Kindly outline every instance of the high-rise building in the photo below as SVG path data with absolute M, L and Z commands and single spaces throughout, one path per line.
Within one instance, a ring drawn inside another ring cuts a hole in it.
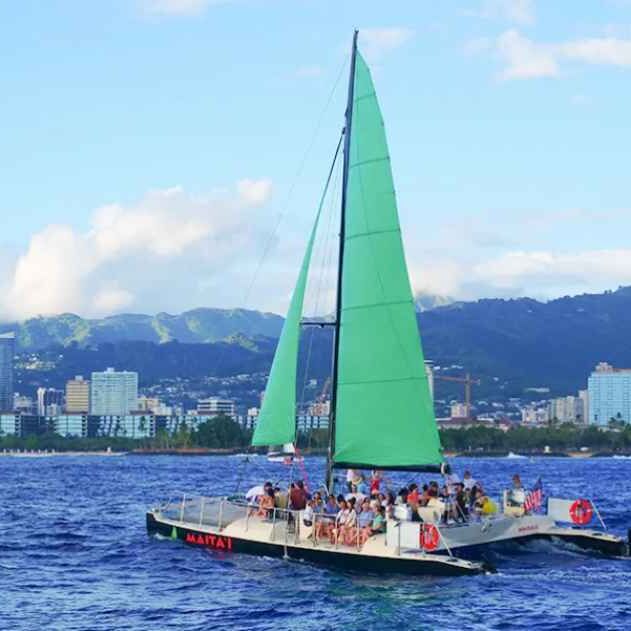
M 90 411 L 93 416 L 123 416 L 136 409 L 138 397 L 138 373 L 125 371 L 116 372 L 112 367 L 103 372 L 93 372 L 91 376 L 90 395 Z
M 66 411 L 70 414 L 87 414 L 90 410 L 90 380 L 84 380 L 82 375 L 77 375 L 74 379 L 68 380 L 66 384 Z
M 15 338 L 14 333 L 8 333 L 0 334 L 0 412 L 6 412 L 13 411 L 14 402 L 13 379 L 13 364 L 15 348 Z
M 531 405 L 521 409 L 522 420 L 521 421 L 523 425 L 530 426 L 539 426 L 548 424 L 550 418 L 549 414 L 550 410 L 548 406 L 539 406 Z
M 231 417 L 235 417 L 235 404 L 233 400 L 223 399 L 216 397 L 210 397 L 210 398 L 199 400 L 197 404 L 197 414 L 201 416 L 206 416 L 223 415 Z
M 582 424 L 586 425 L 589 421 L 589 397 L 588 390 L 579 390 L 578 395 L 579 403 L 577 415 L 577 424 Z
M 583 423 L 583 400 L 579 397 L 571 395 L 550 400 L 549 411 L 549 418 L 554 421 L 561 423 Z
M 47 388 L 41 387 L 37 389 L 37 414 L 41 416 L 54 416 L 60 413 L 63 405 L 64 395 L 63 391 L 52 388 Z
M 589 423 L 602 426 L 606 426 L 611 420 L 618 420 L 631 423 L 631 369 L 616 368 L 605 362 L 600 362 L 588 379 L 588 385 Z
M 431 397 L 433 401 L 434 395 L 434 377 L 433 362 L 429 360 L 425 360 L 425 372 Z
M 467 412 L 468 412 L 466 405 L 461 403 L 453 403 L 450 407 L 450 412 L 451 418 L 467 418 L 468 416 Z

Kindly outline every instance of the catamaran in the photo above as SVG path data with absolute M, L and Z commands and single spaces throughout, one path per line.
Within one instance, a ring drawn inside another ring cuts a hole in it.
M 356 31 L 353 38 L 345 123 L 334 156 L 268 378 L 265 395 L 252 439 L 253 447 L 284 446 L 278 457 L 293 457 L 296 438 L 296 378 L 305 289 L 324 198 L 341 150 L 343 158 L 335 320 L 326 323 L 334 328 L 331 405 L 325 489 L 333 491 L 335 469 L 367 469 L 443 473 L 445 464 L 424 364 L 424 358 L 403 247 L 385 129 L 369 68 L 358 49 Z M 286 557 L 351 569 L 426 574 L 475 574 L 487 571 L 488 566 L 477 558 L 466 558 L 473 551 L 498 542 L 541 538 L 569 541 L 581 547 L 616 555 L 628 553 L 626 541 L 605 531 L 584 528 L 599 515 L 592 501 L 549 499 L 547 514 L 534 514 L 505 500 L 501 513 L 459 523 L 445 522 L 444 511 L 429 507 L 419 508 L 419 521 L 389 518 L 384 532 L 348 540 L 318 536 L 317 520 L 304 520 L 302 512 L 279 507 L 261 511 L 243 497 L 210 497 L 181 495 L 151 509 L 146 514 L 147 531 L 198 546 L 224 552 Z

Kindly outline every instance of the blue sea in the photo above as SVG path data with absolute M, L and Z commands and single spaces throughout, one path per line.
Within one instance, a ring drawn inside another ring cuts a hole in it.
M 224 555 L 146 536 L 144 509 L 176 491 L 224 495 L 269 479 L 287 478 L 287 468 L 258 457 L 246 463 L 239 457 L 119 456 L 55 456 L 35 458 L 0 457 L 0 629 L 110 630 L 321 629 L 631 629 L 631 559 L 609 559 L 538 541 L 494 555 L 498 573 L 460 579 L 351 574 L 291 561 L 235 555 Z M 452 460 L 460 475 L 468 467 L 491 493 L 499 494 L 515 471 L 530 485 L 541 475 L 546 493 L 559 497 L 591 497 L 596 503 L 609 529 L 624 536 L 631 523 L 631 459 L 490 459 Z M 306 462 L 306 472 L 312 486 L 322 481 L 323 460 L 314 458 Z M 412 480 L 408 474 L 393 484 Z

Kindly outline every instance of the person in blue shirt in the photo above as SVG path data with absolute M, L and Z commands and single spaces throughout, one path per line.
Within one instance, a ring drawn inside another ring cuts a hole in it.
M 358 530 L 359 528 L 358 536 L 360 545 L 363 545 L 371 534 L 371 526 L 375 517 L 375 513 L 371 507 L 369 499 L 367 498 L 362 502 L 361 511 L 358 515 Z

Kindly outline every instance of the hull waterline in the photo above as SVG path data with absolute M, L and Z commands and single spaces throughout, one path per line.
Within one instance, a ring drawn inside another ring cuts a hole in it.
M 359 571 L 366 573 L 381 573 L 444 576 L 472 575 L 492 571 L 491 567 L 484 563 L 449 557 L 442 554 L 424 554 L 395 556 L 390 554 L 371 554 L 361 551 L 315 547 L 311 544 L 301 545 L 260 540 L 238 528 L 227 528 L 221 531 L 216 529 L 168 520 L 150 510 L 146 515 L 147 530 L 150 535 L 158 534 L 166 538 L 178 540 L 195 547 L 199 547 L 225 554 L 237 553 L 297 560 L 342 570 Z

